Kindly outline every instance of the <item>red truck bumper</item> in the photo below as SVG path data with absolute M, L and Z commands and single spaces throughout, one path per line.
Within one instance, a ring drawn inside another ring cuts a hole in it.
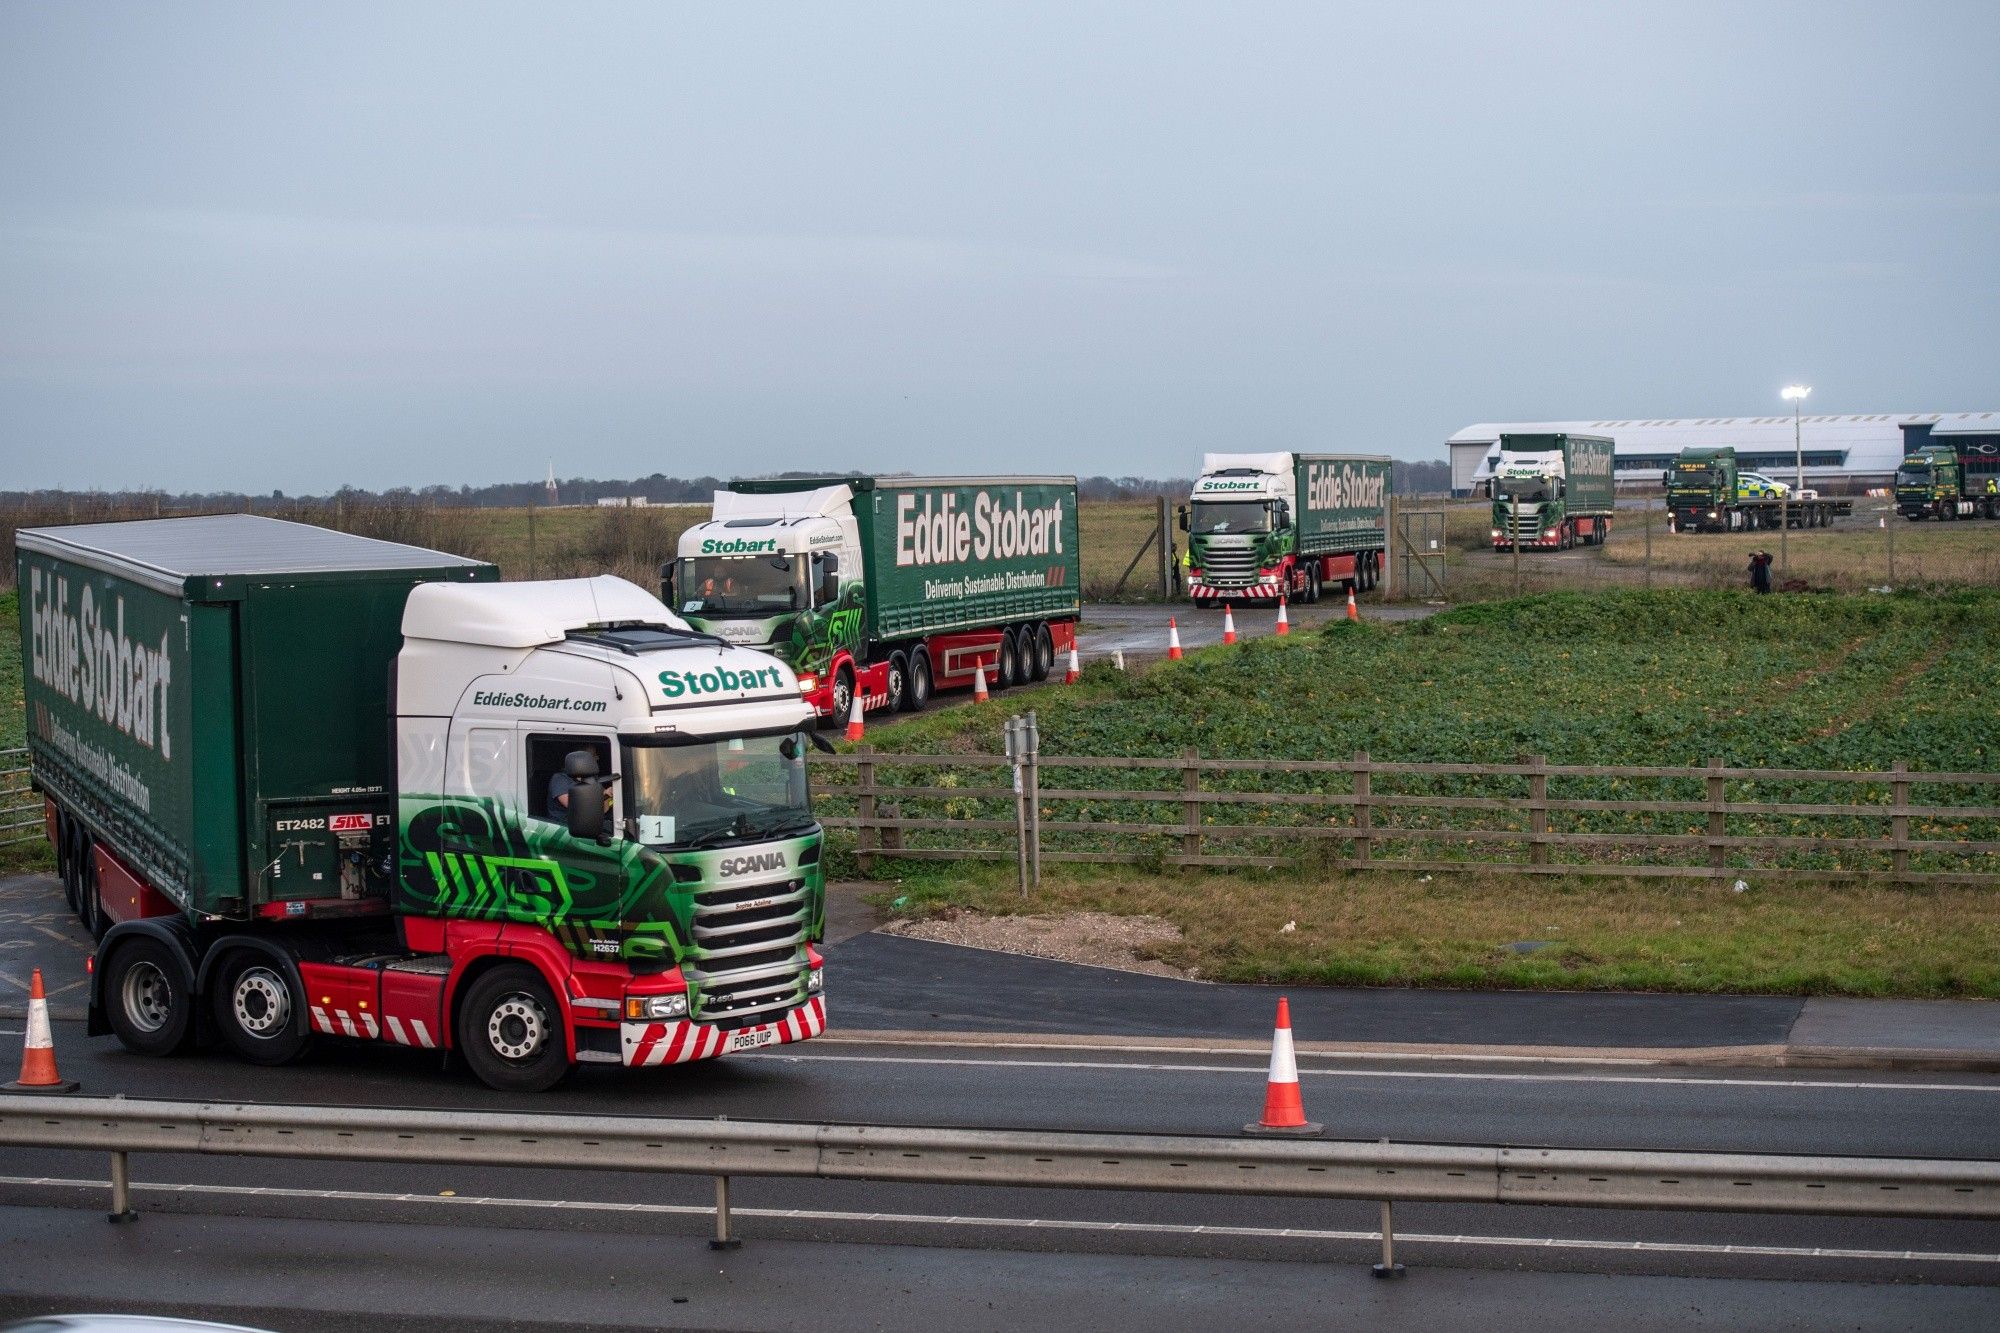
M 621 1050 L 624 1066 L 645 1067 L 689 1062 L 739 1052 L 807 1040 L 824 1032 L 826 1024 L 824 997 L 822 993 L 773 1023 L 730 1030 L 686 1020 L 666 1022 L 625 1022 L 621 1024 Z

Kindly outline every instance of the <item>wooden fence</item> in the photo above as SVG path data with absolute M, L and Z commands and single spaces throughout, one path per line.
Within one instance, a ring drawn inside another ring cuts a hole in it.
M 1361 752 L 1342 760 L 1267 761 L 1204 757 L 1190 750 L 1177 757 L 1085 757 L 887 754 L 867 748 L 816 759 L 816 803 L 828 828 L 850 831 L 864 874 L 885 858 L 1012 860 L 1029 869 L 1044 861 L 1224 868 L 1302 866 L 1332 870 L 1495 871 L 1535 874 L 1732 879 L 1751 872 L 1763 879 L 2000 885 L 2000 805 L 1991 804 L 2000 772 L 1913 772 L 1900 762 L 1883 771 L 1741 768 L 1711 758 L 1704 767 L 1561 765 L 1533 755 L 1511 764 L 1391 763 Z

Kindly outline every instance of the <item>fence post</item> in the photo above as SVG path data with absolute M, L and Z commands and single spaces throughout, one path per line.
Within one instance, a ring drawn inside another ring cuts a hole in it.
M 1726 835 L 1725 794 L 1725 780 L 1719 776 L 1711 776 L 1706 779 L 1709 809 L 1707 832 L 1709 839 L 1709 866 L 1718 873 L 1726 868 L 1726 848 L 1717 840 Z M 1724 758 L 1712 757 L 1706 762 L 1710 770 L 1718 770 L 1724 767 Z
M 1027 780 L 1026 806 L 1030 881 L 1037 890 L 1041 882 L 1040 864 L 1039 765 L 1039 735 L 1037 714 L 1032 709 L 1026 715 L 1024 733 Z
M 1357 765 L 1353 779 L 1353 793 L 1356 798 L 1354 820 L 1355 833 L 1354 840 L 1356 861 L 1366 862 L 1372 860 L 1372 787 L 1369 751 L 1357 750 L 1353 757 Z
M 1899 776 L 1892 782 L 1892 803 L 1897 809 L 1908 808 L 1911 784 L 1901 776 L 1907 772 L 1905 761 L 1897 760 L 1891 765 L 1891 772 Z M 1909 865 L 1909 855 L 1907 849 L 1898 846 L 1892 853 L 1892 868 L 1900 883 L 1907 874 Z M 1899 844 L 1908 839 L 1908 819 L 1906 815 L 1896 814 L 1891 816 L 1891 837 Z
M 1380 601 L 1385 603 L 1394 599 L 1397 582 L 1394 573 L 1396 547 L 1395 538 L 1397 514 L 1396 509 L 1396 498 L 1392 492 L 1385 499 L 1385 521 L 1382 557 L 1383 563 Z
M 732 1250 L 740 1247 L 741 1241 L 732 1235 L 730 1196 L 730 1178 L 726 1175 L 716 1175 L 715 1180 L 715 1236 L 709 1243 L 711 1250 Z
M 1649 590 L 1652 585 L 1652 543 L 1651 496 L 1646 498 L 1643 514 L 1644 538 L 1644 586 Z
M 1193 858 L 1201 856 L 1201 805 L 1199 801 L 1188 800 L 1183 802 L 1185 832 L 1182 837 L 1182 852 L 1184 857 Z M 1197 751 L 1191 747 L 1182 751 L 1182 776 L 1184 793 L 1199 793 L 1201 785 Z
M 1021 896 L 1025 902 L 1030 896 L 1028 830 L 1027 823 L 1025 769 L 1026 720 L 1018 715 L 1006 720 L 1003 726 L 1006 756 L 1009 760 L 1014 795 L 1017 868 Z
M 1533 839 L 1530 850 L 1530 863 L 1545 866 L 1549 861 L 1547 843 L 1543 840 L 1548 831 L 1547 798 L 1547 774 L 1543 770 L 1548 762 L 1545 755 L 1537 754 L 1526 758 L 1531 767 L 1529 775 L 1530 797 L 1530 832 Z
M 873 744 L 865 742 L 858 747 L 859 762 L 857 766 L 857 860 L 864 874 L 872 877 L 875 869 L 875 851 L 879 843 L 878 832 L 873 823 L 877 814 L 876 798 L 873 792 L 874 781 Z
M 1167 497 L 1163 494 L 1157 497 L 1158 575 L 1161 601 L 1169 602 L 1175 599 L 1172 581 L 1173 549 Z
M 1892 589 L 1895 584 L 1895 564 L 1894 537 L 1895 527 L 1886 523 L 1886 517 L 1890 516 L 1901 517 L 1892 509 L 1884 519 L 1884 529 L 1887 535 L 1887 576 L 1886 585 Z

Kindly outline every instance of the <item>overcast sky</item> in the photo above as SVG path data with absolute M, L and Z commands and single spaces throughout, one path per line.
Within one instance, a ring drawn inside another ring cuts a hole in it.
M 542 475 L 747 474 L 806 467 L 1186 475 L 1204 449 L 1312 447 L 1442 458 L 1448 433 L 1479 420 L 1770 413 L 1782 384 L 1804 378 L 1823 412 L 2000 408 L 2000 4 L 937 4 L 60 4 L 0 2 L 0 486 L 324 489 L 492 481 Z

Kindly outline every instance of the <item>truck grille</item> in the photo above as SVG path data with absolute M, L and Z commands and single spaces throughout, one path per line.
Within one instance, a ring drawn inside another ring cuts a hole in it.
M 1516 538 L 1523 542 L 1538 540 L 1542 531 L 1541 514 L 1538 506 L 1515 506 L 1511 511 L 1511 528 L 1504 528 L 1505 539 L 1510 541 Z
M 1234 586 L 1248 586 L 1256 583 L 1259 569 L 1256 553 L 1248 547 L 1227 547 L 1219 549 L 1212 545 L 1204 552 L 1201 568 L 1203 581 L 1211 585 Z
M 727 1028 L 769 1021 L 767 1016 L 805 1002 L 808 967 L 806 947 L 810 908 L 804 880 L 797 880 L 713 889 L 695 894 L 690 959 L 682 969 L 698 993 L 694 1019 Z

